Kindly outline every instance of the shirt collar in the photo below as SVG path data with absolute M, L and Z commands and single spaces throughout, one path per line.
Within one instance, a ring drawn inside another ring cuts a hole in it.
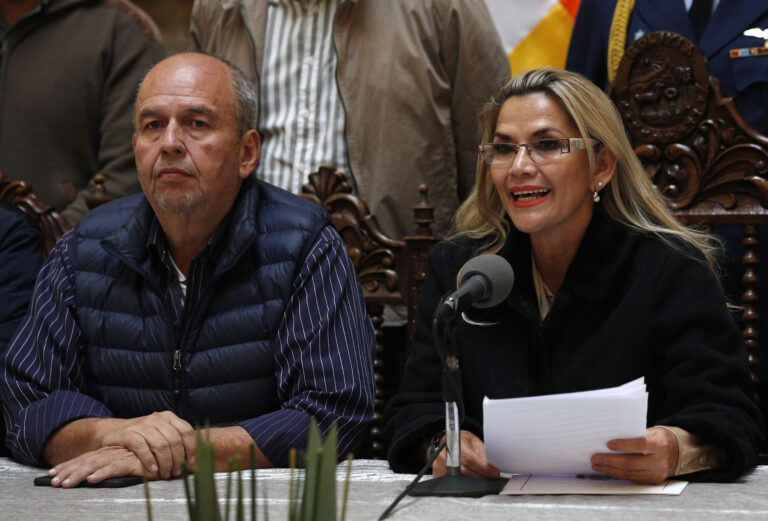
M 536 265 L 532 249 L 531 254 L 532 276 L 539 310 L 540 318 L 543 320 L 548 313 L 554 300 L 554 296 L 545 283 Z
M 686 11 L 690 11 L 691 8 L 694 0 L 683 0 L 684 2 Z M 713 0 L 712 11 L 714 12 L 717 8 L 717 7 L 720 2 L 720 0 Z
M 621 276 L 620 270 L 626 256 L 632 254 L 635 243 L 641 233 L 632 231 L 627 227 L 616 223 L 600 211 L 595 212 L 567 272 L 559 291 L 564 291 L 591 301 L 597 300 L 610 292 L 617 277 Z M 534 294 L 534 289 L 531 248 L 529 236 L 511 227 L 507 241 L 498 254 L 508 259 L 520 274 L 516 279 L 511 296 L 519 295 Z
M 156 215 L 153 215 L 147 236 L 146 246 L 149 253 L 170 267 L 174 266 L 171 258 L 167 239 Z M 203 250 L 196 255 L 193 262 L 197 259 L 204 258 L 217 259 L 224 247 L 226 242 L 225 239 L 232 221 L 232 210 L 230 210 L 221 222 Z

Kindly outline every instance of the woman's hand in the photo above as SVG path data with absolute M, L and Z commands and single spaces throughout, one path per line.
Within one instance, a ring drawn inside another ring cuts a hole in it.
M 483 441 L 469 431 L 460 430 L 461 456 L 461 473 L 464 475 L 488 479 L 498 479 L 500 476 L 499 470 L 495 467 L 487 462 L 485 448 Z M 433 464 L 433 477 L 441 477 L 445 475 L 446 471 L 446 450 L 444 447 Z M 441 441 L 445 439 L 444 435 Z
M 646 434 L 644 438 L 610 440 L 607 444 L 608 450 L 626 452 L 630 454 L 619 454 L 605 453 L 593 455 L 591 461 L 593 470 L 607 474 L 615 478 L 632 481 L 641 484 L 659 484 L 672 475 L 677 467 L 679 454 L 678 440 L 674 433 L 663 427 L 651 427 L 646 430 Z

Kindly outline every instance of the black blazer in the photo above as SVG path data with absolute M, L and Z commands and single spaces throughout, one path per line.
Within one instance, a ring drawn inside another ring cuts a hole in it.
M 739 330 L 728 311 L 717 278 L 700 255 L 676 240 L 669 244 L 656 237 L 640 234 L 595 214 L 545 320 L 540 320 L 532 277 L 529 236 L 513 230 L 500 254 L 512 263 L 517 281 L 509 298 L 498 307 L 468 312 L 469 319 L 493 324 L 483 327 L 461 322 L 457 332 L 463 378 L 463 394 L 466 415 L 462 427 L 482 436 L 482 399 L 525 396 L 589 390 L 616 386 L 645 375 L 649 396 L 647 425 L 678 426 L 724 447 L 730 455 L 730 465 L 726 470 L 706 471 L 690 477 L 709 480 L 733 480 L 754 464 L 763 433 L 762 418 L 752 399 L 746 352 Z M 420 297 L 413 351 L 409 359 L 400 392 L 393 397 L 385 413 L 383 433 L 391 466 L 395 471 L 415 471 L 423 462 L 423 441 L 444 428 L 439 359 L 432 344 L 431 316 L 440 298 L 456 288 L 456 275 L 463 264 L 477 253 L 480 242 L 461 237 L 438 244 L 430 253 L 430 273 Z

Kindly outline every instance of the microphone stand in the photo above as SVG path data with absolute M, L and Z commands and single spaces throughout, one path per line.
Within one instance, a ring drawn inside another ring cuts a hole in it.
M 460 425 L 463 414 L 462 398 L 461 371 L 459 365 L 456 320 L 455 312 L 448 313 L 437 312 L 433 318 L 433 337 L 442 365 L 442 393 L 445 404 L 446 446 L 446 476 L 417 483 L 408 493 L 412 496 L 435 496 L 478 497 L 499 493 L 506 483 L 507 479 L 488 480 L 461 475 Z

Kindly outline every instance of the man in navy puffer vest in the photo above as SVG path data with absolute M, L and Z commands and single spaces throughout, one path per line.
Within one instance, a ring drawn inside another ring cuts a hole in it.
M 310 418 L 315 417 L 324 433 L 337 423 L 341 456 L 356 447 L 372 417 L 374 397 L 373 364 L 374 337 L 354 268 L 341 240 L 322 208 L 250 177 L 259 157 L 259 135 L 254 131 L 257 97 L 241 72 L 214 58 L 190 52 L 161 61 L 145 77 L 136 100 L 134 150 L 143 194 L 121 199 L 92 211 L 76 228 L 61 239 L 41 271 L 30 310 L 4 356 L 0 381 L 8 431 L 7 445 L 16 459 L 29 464 L 51 465 L 52 485 L 68 487 L 122 475 L 142 475 L 142 464 L 152 480 L 180 476 L 182 462 L 194 463 L 195 446 L 194 427 L 210 420 L 219 471 L 238 448 L 255 442 L 258 466 L 287 466 L 290 447 L 304 448 Z

